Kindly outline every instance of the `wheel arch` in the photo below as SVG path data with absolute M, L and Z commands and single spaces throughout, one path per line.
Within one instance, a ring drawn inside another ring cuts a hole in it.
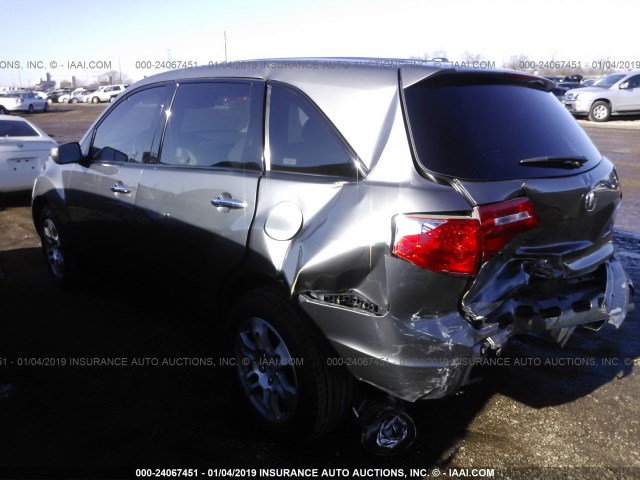
M 280 279 L 275 275 L 260 271 L 248 271 L 238 271 L 220 285 L 224 285 L 219 289 L 217 301 L 218 311 L 222 313 L 225 324 L 225 330 L 228 331 L 232 327 L 231 323 L 233 320 L 230 315 L 236 302 L 244 295 L 252 291 L 263 289 L 269 289 L 274 291 L 289 301 L 292 307 L 296 309 L 300 315 L 306 319 L 308 324 L 322 340 L 322 347 L 325 352 L 332 357 L 336 357 L 340 356 L 336 349 L 324 334 L 313 318 L 309 316 L 299 304 L 297 300 L 297 294 L 292 294 L 290 289 L 284 279 Z M 338 369 L 347 371 L 343 368 Z
M 66 211 L 63 207 L 62 200 L 46 193 L 42 195 L 39 195 L 33 198 L 31 207 L 32 219 L 35 227 L 38 234 L 41 235 L 39 220 L 45 207 L 49 206 L 56 212 L 63 224 L 68 222 L 68 216 Z

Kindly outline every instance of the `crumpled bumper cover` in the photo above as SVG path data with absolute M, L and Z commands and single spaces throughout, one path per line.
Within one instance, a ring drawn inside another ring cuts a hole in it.
M 617 260 L 612 256 L 603 267 L 606 271 L 606 290 L 594 284 L 558 295 L 551 299 L 529 299 L 527 303 L 515 296 L 506 300 L 479 326 L 467 320 L 458 311 L 430 317 L 394 318 L 392 311 L 380 316 L 323 302 L 306 295 L 299 295 L 300 305 L 314 320 L 330 341 L 339 356 L 329 360 L 332 364 L 346 367 L 355 377 L 397 397 L 410 401 L 428 398 L 439 398 L 453 393 L 469 381 L 471 370 L 490 348 L 500 348 L 515 333 L 546 333 L 562 345 L 566 342 L 576 326 L 606 321 L 618 328 L 632 308 L 633 283 Z M 508 310 L 512 319 L 505 324 L 502 320 Z

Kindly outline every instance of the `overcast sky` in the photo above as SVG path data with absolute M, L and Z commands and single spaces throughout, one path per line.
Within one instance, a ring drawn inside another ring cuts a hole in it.
M 228 60 L 273 57 L 328 56 L 421 57 L 426 54 L 444 54 L 451 59 L 460 59 L 465 53 L 478 54 L 500 66 L 513 55 L 524 54 L 535 61 L 560 60 L 587 63 L 603 58 L 627 61 L 640 61 L 639 22 L 640 2 L 632 0 L 435 0 L 410 1 L 354 0 L 294 1 L 290 0 L 246 1 L 185 0 L 166 2 L 155 0 L 134 0 L 35 2 L 17 7 L 15 1 L 0 0 L 0 85 L 32 86 L 49 71 L 55 80 L 70 80 L 73 74 L 81 84 L 94 81 L 101 70 L 85 68 L 69 69 L 69 62 L 90 61 L 107 62 L 135 80 L 160 71 L 155 69 L 136 69 L 136 61 L 160 62 L 166 59 L 204 63 L 225 59 L 224 34 L 226 30 Z M 42 69 L 27 69 L 27 61 L 41 62 Z

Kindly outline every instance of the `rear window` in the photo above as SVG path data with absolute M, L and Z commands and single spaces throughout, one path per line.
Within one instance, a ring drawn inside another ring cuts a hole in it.
M 8 120 L 2 120 L 0 123 L 0 137 L 38 137 L 39 133 L 26 123 L 22 121 Z
M 409 87 L 404 90 L 406 110 L 418 161 L 429 171 L 446 176 L 475 180 L 501 180 L 572 175 L 593 168 L 602 157 L 586 134 L 564 107 L 552 94 L 541 88 L 513 83 L 467 83 L 460 80 L 460 75 L 450 75 L 455 83 L 443 81 L 442 77 L 434 81 L 427 80 Z M 548 167 L 519 165 L 520 160 L 547 157 L 584 157 L 587 161 L 580 168 L 568 170 Z

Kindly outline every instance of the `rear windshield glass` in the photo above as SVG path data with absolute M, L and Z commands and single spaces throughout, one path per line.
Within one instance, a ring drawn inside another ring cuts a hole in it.
M 469 84 L 458 81 L 451 85 L 440 79 L 436 82 L 424 81 L 405 89 L 405 101 L 409 124 L 416 150 L 418 161 L 431 172 L 462 179 L 481 180 L 500 180 L 571 175 L 593 168 L 602 157 L 586 134 L 553 94 L 541 89 L 511 83 L 499 84 L 485 82 Z M 587 160 L 577 169 L 550 168 L 539 163 L 535 166 L 521 165 L 520 160 L 550 157 L 566 158 L 583 157 Z
M 39 136 L 38 132 L 29 125 L 22 121 L 8 120 L 0 120 L 0 137 L 35 137 Z

